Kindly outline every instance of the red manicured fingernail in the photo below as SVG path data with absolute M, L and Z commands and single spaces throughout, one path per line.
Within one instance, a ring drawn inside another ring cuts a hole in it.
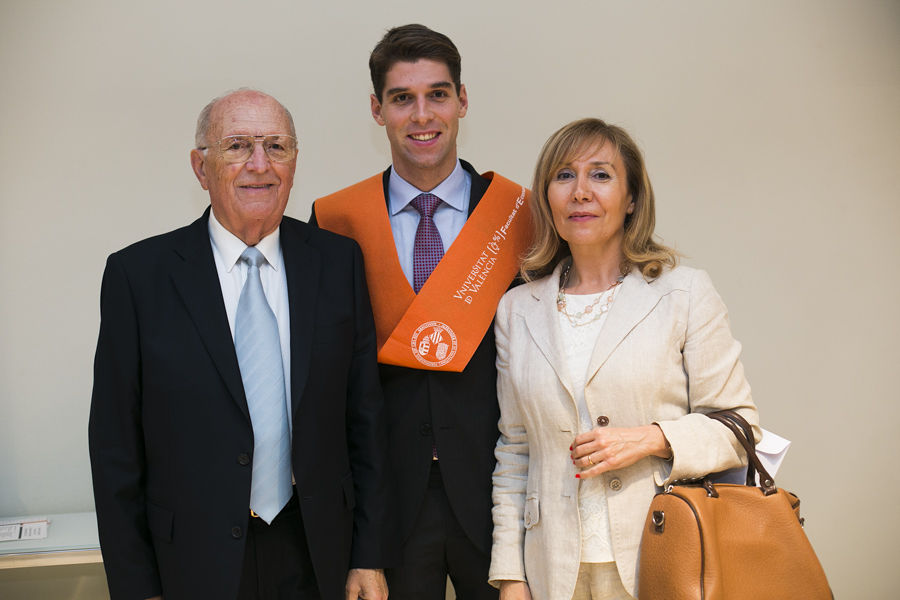
M 573 448 L 570 444 L 569 450 L 572 451 L 573 449 Z
M 576 474 L 575 477 L 580 479 L 580 474 Z

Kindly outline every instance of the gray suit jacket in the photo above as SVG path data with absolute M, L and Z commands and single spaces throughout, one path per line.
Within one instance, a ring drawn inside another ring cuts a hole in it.
M 742 464 L 740 448 L 726 427 L 699 414 L 727 408 L 737 409 L 756 428 L 758 419 L 740 360 L 740 344 L 731 336 L 726 309 L 705 272 L 686 267 L 677 267 L 648 282 L 636 269 L 625 279 L 596 342 L 590 362 L 585 390 L 586 402 L 592 418 L 607 417 L 609 426 L 627 427 L 658 423 L 672 447 L 674 458 L 671 462 L 652 457 L 599 477 L 606 490 L 614 555 L 624 587 L 636 597 L 636 572 L 641 530 L 651 499 L 664 483 L 675 479 L 694 478 Z M 578 500 L 580 484 L 568 450 L 580 427 L 558 322 L 556 304 L 561 264 L 552 275 L 509 291 L 500 302 L 495 323 L 501 434 L 496 448 L 497 466 L 493 474 L 494 526 L 490 581 L 496 585 L 502 580 L 526 580 L 535 600 L 570 598 L 575 587 L 581 552 Z

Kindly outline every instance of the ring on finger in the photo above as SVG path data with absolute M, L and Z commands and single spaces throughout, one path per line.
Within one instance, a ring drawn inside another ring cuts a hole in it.
M 591 466 L 595 465 L 595 464 L 592 459 L 591 455 L 590 453 L 587 457 L 589 462 Z

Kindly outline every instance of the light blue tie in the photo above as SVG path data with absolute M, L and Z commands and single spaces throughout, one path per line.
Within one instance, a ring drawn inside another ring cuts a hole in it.
M 235 348 L 253 427 L 254 443 L 250 508 L 269 524 L 291 498 L 291 446 L 282 358 L 277 320 L 266 299 L 260 277 L 260 267 L 267 259 L 254 247 L 247 247 L 240 259 L 248 264 L 247 277 L 239 299 L 235 321 Z

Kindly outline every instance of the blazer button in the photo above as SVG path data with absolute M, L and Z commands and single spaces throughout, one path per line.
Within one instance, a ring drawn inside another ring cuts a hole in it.
M 237 460 L 239 465 L 244 466 L 248 466 L 251 462 L 251 460 L 249 454 L 245 453 L 240 453 Z
M 609 486 L 613 491 L 617 491 L 621 490 L 622 486 L 622 481 L 618 478 L 614 478 L 609 481 Z
M 421 436 L 426 437 L 432 435 L 432 427 L 430 423 L 422 423 L 420 426 L 420 432 Z
M 608 416 L 602 415 L 597 417 L 596 421 L 598 426 L 604 427 L 608 425 L 609 425 L 609 420 Z
M 232 527 L 231 532 L 233 538 L 238 539 L 242 537 L 242 531 L 241 527 L 237 526 L 233 526 L 235 527 Z

